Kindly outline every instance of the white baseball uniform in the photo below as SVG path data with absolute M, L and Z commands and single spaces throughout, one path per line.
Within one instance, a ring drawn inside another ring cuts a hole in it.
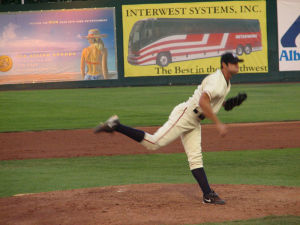
M 220 110 L 225 99 L 230 90 L 231 84 L 226 82 L 225 78 L 220 70 L 217 70 L 216 72 L 207 76 L 198 87 L 195 91 L 192 97 L 191 97 L 186 101 L 176 106 L 171 113 L 167 122 L 152 135 L 145 132 L 145 136 L 141 144 L 150 150 L 155 150 L 168 144 L 180 136 L 189 162 L 190 170 L 203 167 L 201 143 L 201 128 L 199 116 L 202 112 L 199 102 L 202 93 L 207 93 L 210 99 L 213 112 L 216 113 Z

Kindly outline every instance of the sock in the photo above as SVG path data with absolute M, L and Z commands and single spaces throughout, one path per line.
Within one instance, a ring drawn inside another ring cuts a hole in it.
M 209 186 L 205 171 L 204 172 L 204 168 L 198 168 L 190 171 L 192 172 L 192 173 L 194 177 L 197 181 L 203 193 L 203 194 L 207 194 L 211 192 L 210 186 Z
M 144 139 L 145 133 L 144 131 L 140 130 L 125 126 L 125 125 L 120 124 L 116 127 L 116 131 L 117 131 L 125 135 L 138 142 L 140 142 Z

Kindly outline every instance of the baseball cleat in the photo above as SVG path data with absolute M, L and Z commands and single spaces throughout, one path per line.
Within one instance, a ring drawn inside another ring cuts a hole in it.
M 113 115 L 115 116 L 111 116 L 106 122 L 102 123 L 101 123 L 94 129 L 94 133 L 104 132 L 108 132 L 109 133 L 114 132 L 116 128 L 120 123 L 119 119 L 117 115 Z
M 217 204 L 224 205 L 225 203 L 225 201 L 220 198 L 212 189 L 211 192 L 209 194 L 203 195 L 203 203 L 206 204 Z

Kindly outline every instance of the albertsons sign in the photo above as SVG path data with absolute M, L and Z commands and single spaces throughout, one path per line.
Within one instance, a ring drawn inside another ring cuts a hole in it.
M 277 0 L 278 22 L 278 38 L 279 60 L 279 71 L 300 71 L 300 0 Z

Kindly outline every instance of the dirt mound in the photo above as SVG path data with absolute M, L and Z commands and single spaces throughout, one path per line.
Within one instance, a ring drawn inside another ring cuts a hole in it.
M 103 224 L 107 225 L 118 224 L 122 225 L 173 224 L 195 224 L 207 222 L 215 222 L 258 218 L 270 215 L 295 215 L 300 216 L 300 188 L 292 187 L 244 185 L 212 185 L 218 194 L 226 200 L 227 204 L 223 206 L 217 205 L 203 205 L 199 187 L 195 184 L 135 184 L 129 185 L 60 191 L 19 196 L 0 199 L 0 224 L 37 224 L 41 225 L 46 224 Z

